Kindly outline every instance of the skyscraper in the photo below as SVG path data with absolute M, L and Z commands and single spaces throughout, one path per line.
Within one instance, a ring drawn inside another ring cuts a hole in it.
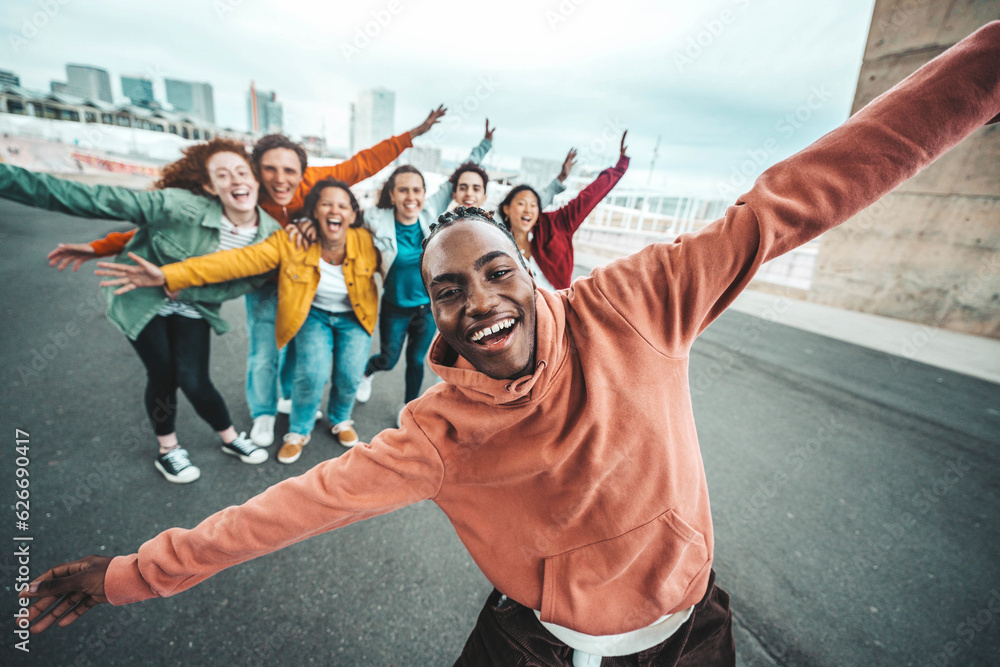
M 283 131 L 283 105 L 277 101 L 276 93 L 272 91 L 257 91 L 252 80 L 248 96 L 248 127 L 251 132 L 263 134 L 281 132 Z
M 359 93 L 357 105 L 352 105 L 351 114 L 351 130 L 350 153 L 354 154 L 358 151 L 369 147 L 375 143 L 393 135 L 394 129 L 394 117 L 395 93 L 382 87 L 364 90 Z
M 145 108 L 151 108 L 155 102 L 153 94 L 153 83 L 148 79 L 138 76 L 133 76 L 121 75 L 122 92 L 130 100 L 132 104 Z
M 0 84 L 15 86 L 20 86 L 20 80 L 18 76 L 12 72 L 4 70 L 0 70 Z
M 113 102 L 109 75 L 107 71 L 96 67 L 76 64 L 66 64 L 67 80 L 67 93 L 81 97 L 104 101 L 109 103 Z
M 167 101 L 175 110 L 193 115 L 211 124 L 215 124 L 213 87 L 209 83 L 193 82 L 171 79 L 165 79 L 165 84 Z

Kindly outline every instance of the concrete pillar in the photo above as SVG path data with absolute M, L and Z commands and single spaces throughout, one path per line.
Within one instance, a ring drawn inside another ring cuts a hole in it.
M 823 236 L 807 300 L 885 316 L 1000 339 L 1000 124 L 978 130 L 938 161 L 852 220 Z M 959 40 L 1000 15 L 997 0 L 876 0 L 852 113 Z

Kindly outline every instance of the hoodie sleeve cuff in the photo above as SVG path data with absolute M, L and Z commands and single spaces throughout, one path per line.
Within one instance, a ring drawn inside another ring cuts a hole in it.
M 105 595 L 111 604 L 119 606 L 152 598 L 157 596 L 149 587 L 140 572 L 138 564 L 138 554 L 115 557 L 109 566 L 105 578 Z

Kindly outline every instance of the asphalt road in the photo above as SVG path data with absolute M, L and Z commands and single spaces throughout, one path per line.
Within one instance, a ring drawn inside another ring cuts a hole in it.
M 730 312 L 710 327 L 694 347 L 691 370 L 694 404 L 713 502 L 718 583 L 733 596 L 740 660 L 747 665 L 993 665 L 1000 663 L 1000 386 Z M 31 576 L 84 554 L 126 554 L 166 527 L 195 525 L 201 518 L 344 451 L 320 431 L 296 464 L 245 465 L 219 452 L 214 433 L 183 402 L 177 430 L 203 475 L 194 485 L 168 485 L 152 467 L 155 445 L 142 410 L 143 368 L 129 345 L 104 317 L 103 298 L 90 271 L 57 273 L 43 259 L 58 241 L 86 241 L 127 224 L 74 219 L 0 201 L 0 263 L 3 455 L 0 470 L 8 510 L 0 535 L 8 543 L 0 560 L 1 613 L 10 620 L 16 608 L 17 547 L 29 544 Z M 30 638 L 30 654 L 17 651 L 13 625 L 1 644 L 0 663 L 7 665 L 200 665 L 221 664 L 451 665 L 490 589 L 437 507 L 424 503 L 313 539 L 222 573 L 176 598 L 92 611 L 72 627 Z M 213 341 L 213 377 L 241 430 L 250 426 L 244 395 L 245 342 L 240 301 L 224 306 L 236 330 Z M 354 412 L 362 439 L 392 425 L 403 393 L 402 365 L 375 380 L 373 400 Z M 31 497 L 27 531 L 15 526 L 15 428 L 27 433 Z

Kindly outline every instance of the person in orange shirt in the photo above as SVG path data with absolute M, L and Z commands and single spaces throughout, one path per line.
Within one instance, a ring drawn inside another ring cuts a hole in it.
M 255 144 L 251 158 L 262 184 L 259 205 L 284 227 L 289 223 L 289 214 L 303 207 L 305 194 L 322 179 L 336 179 L 352 185 L 373 176 L 393 161 L 412 144 L 412 139 L 426 133 L 448 110 L 442 105 L 430 112 L 424 122 L 405 133 L 389 138 L 335 166 L 308 167 L 306 151 L 283 134 L 267 134 Z M 275 342 L 275 321 L 277 310 L 277 282 L 271 281 L 259 289 L 246 295 L 248 351 L 246 381 L 246 396 L 253 423 L 249 438 L 259 447 L 268 447 L 274 442 L 274 423 L 277 412 L 290 413 L 294 369 L 284 361 L 287 352 L 279 350 Z M 72 264 L 75 271 L 84 262 L 93 258 L 122 254 L 134 232 L 114 233 L 88 244 L 61 244 L 48 255 L 49 263 L 61 270 Z

